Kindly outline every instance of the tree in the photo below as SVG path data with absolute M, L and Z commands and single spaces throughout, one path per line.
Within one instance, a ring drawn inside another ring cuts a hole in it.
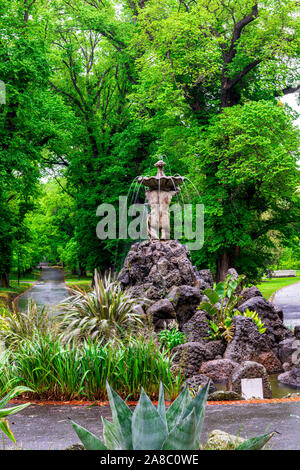
M 132 41 L 140 52 L 138 84 L 132 99 L 138 103 L 136 114 L 158 134 L 156 151 L 169 154 L 171 162 L 181 159 L 183 173 L 189 167 L 190 177 L 196 182 L 206 204 L 206 242 L 203 250 L 193 258 L 199 263 L 216 262 L 217 280 L 223 279 L 228 268 L 234 266 L 257 278 L 259 268 L 266 265 L 271 242 L 267 232 L 273 228 L 291 237 L 299 227 L 299 199 L 294 195 L 300 177 L 297 168 L 297 132 L 292 127 L 289 112 L 277 104 L 276 97 L 299 89 L 296 79 L 295 61 L 299 48 L 298 18 L 295 3 L 288 0 L 257 2 L 245 0 L 206 0 L 199 2 L 170 1 L 162 3 L 154 0 L 143 2 L 130 2 L 136 18 L 138 32 Z

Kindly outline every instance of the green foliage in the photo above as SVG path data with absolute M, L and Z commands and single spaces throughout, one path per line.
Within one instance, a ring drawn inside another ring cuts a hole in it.
M 132 336 L 124 342 L 109 341 L 105 344 L 101 342 L 85 342 L 79 346 L 75 344 L 62 345 L 61 340 L 50 335 L 45 336 L 37 334 L 31 339 L 26 339 L 19 343 L 15 349 L 5 351 L 0 358 L 0 392 L 17 385 L 24 385 L 30 387 L 34 392 L 33 397 L 43 399 L 71 400 L 76 399 L 101 400 L 106 399 L 106 378 L 123 398 L 129 397 L 136 399 L 142 386 L 153 399 L 158 398 L 159 383 L 161 379 L 171 399 L 176 397 L 183 381 L 180 375 L 176 375 L 171 371 L 172 357 L 164 350 L 160 349 L 151 336 L 146 342 L 144 336 Z
M 225 282 L 221 282 L 217 284 L 215 289 L 208 288 L 204 292 L 207 297 L 208 297 L 209 301 L 201 302 L 198 308 L 209 314 L 213 319 L 209 321 L 210 329 L 210 334 L 213 339 L 221 338 L 223 337 L 229 342 L 232 336 L 231 320 L 235 309 L 240 299 L 236 294 L 236 291 L 245 277 L 244 275 L 240 275 L 236 280 L 232 275 L 227 275 Z
M 170 171 L 187 175 L 195 184 L 205 204 L 205 243 L 203 249 L 191 254 L 197 267 L 211 267 L 220 280 L 230 265 L 247 274 L 248 281 L 256 281 L 274 262 L 274 232 L 281 248 L 297 238 L 299 231 L 299 196 L 294 193 L 299 184 L 297 165 L 299 136 L 292 123 L 295 115 L 277 99 L 298 84 L 295 63 L 299 54 L 299 18 L 294 0 L 268 1 L 256 4 L 248 0 L 206 0 L 186 4 L 178 0 L 127 2 L 116 9 L 113 1 L 99 2 L 85 0 L 32 2 L 2 0 L 0 9 L 1 50 L 0 55 L 0 79 L 5 82 L 7 90 L 6 104 L 0 104 L 0 283 L 7 284 L 10 269 L 24 273 L 46 255 L 51 263 L 62 261 L 73 271 L 89 271 L 123 261 L 120 251 L 127 241 L 98 240 L 95 230 L 97 224 L 96 207 L 103 202 L 117 205 L 119 195 L 126 195 L 135 176 L 147 173 L 155 155 L 167 154 Z M 201 202 L 196 190 L 187 182 L 187 189 L 182 192 L 183 199 Z M 145 196 L 140 192 L 137 202 L 143 202 Z
M 0 400 L 0 429 L 12 442 L 16 443 L 15 438 L 9 426 L 8 422 L 5 418 L 12 415 L 17 413 L 30 405 L 30 403 L 27 403 L 7 408 L 3 408 L 8 402 L 10 400 L 16 395 L 26 392 L 32 391 L 26 387 L 16 387 L 12 390 L 5 396 Z
M 173 450 L 198 450 L 200 443 L 200 435 L 204 419 L 209 383 L 192 399 L 188 390 L 185 388 L 169 408 L 165 410 L 164 392 L 162 382 L 160 386 L 159 399 L 157 409 L 153 404 L 143 389 L 138 403 L 133 412 L 127 406 L 107 383 L 107 388 L 113 419 L 112 423 L 102 418 L 104 430 L 103 434 L 105 444 L 88 431 L 72 421 L 73 428 L 82 442 L 86 450 Z
M 187 337 L 184 333 L 179 331 L 178 328 L 173 327 L 170 331 L 169 329 L 163 330 L 158 333 L 158 338 L 162 346 L 166 348 L 170 352 L 174 347 L 187 341 Z
M 86 450 L 200 450 L 200 436 L 204 420 L 206 403 L 209 387 L 209 382 L 192 397 L 186 387 L 166 411 L 165 409 L 164 392 L 162 382 L 160 385 L 158 405 L 156 409 L 142 388 L 139 401 L 133 412 L 107 382 L 107 390 L 113 419 L 112 423 L 102 417 L 104 442 L 86 429 L 72 421 L 73 428 Z M 246 440 L 233 450 L 261 450 L 276 432 L 271 432 Z
M 29 339 L 31 340 L 35 337 L 36 333 L 45 335 L 51 333 L 54 337 L 57 332 L 57 327 L 54 320 L 50 315 L 46 307 L 38 308 L 36 304 L 32 301 L 29 300 L 26 311 L 20 311 L 15 308 L 13 310 L 7 309 L 4 316 L 0 323 L 0 340 L 4 343 L 6 347 L 13 348 L 17 348 L 17 345 L 25 339 Z
M 127 293 L 122 290 L 118 282 L 109 274 L 103 277 L 95 270 L 94 279 L 94 286 L 91 292 L 87 292 L 79 288 L 72 290 L 72 296 L 61 303 L 60 307 L 62 311 L 61 318 L 61 327 L 64 331 L 64 341 L 80 341 L 90 338 L 93 340 L 98 340 L 102 338 L 111 338 L 119 335 L 131 329 L 142 327 L 142 320 L 141 316 L 136 309 L 139 299 L 134 299 Z
M 241 315 L 245 317 L 250 318 L 253 320 L 256 325 L 259 332 L 261 334 L 265 333 L 266 329 L 264 326 L 264 324 L 259 316 L 257 312 L 249 311 L 251 310 L 247 309 L 241 314 L 241 312 L 235 312 L 234 315 Z
M 217 284 L 215 289 L 208 288 L 204 292 L 210 302 L 202 302 L 198 308 L 204 311 L 210 315 L 212 319 L 208 321 L 209 327 L 209 335 L 211 339 L 215 340 L 224 338 L 228 342 L 230 342 L 232 338 L 232 320 L 235 315 L 241 315 L 252 319 L 257 326 L 259 332 L 263 334 L 266 330 L 263 323 L 257 313 L 247 310 L 243 313 L 242 313 L 235 309 L 241 299 L 236 292 L 241 283 L 245 279 L 245 275 L 241 275 L 236 279 L 231 276 L 233 275 L 228 275 L 225 281 Z

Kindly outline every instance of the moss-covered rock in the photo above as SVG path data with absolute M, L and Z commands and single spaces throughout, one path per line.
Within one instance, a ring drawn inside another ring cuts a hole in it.
M 245 441 L 245 439 L 238 436 L 232 435 L 223 431 L 219 430 L 212 430 L 209 435 L 207 442 L 204 449 L 211 450 L 232 450 L 234 449 Z
M 243 398 L 238 393 L 231 391 L 224 391 L 218 390 L 220 391 L 215 391 L 215 392 L 208 395 L 208 400 L 211 401 L 228 401 L 243 400 Z

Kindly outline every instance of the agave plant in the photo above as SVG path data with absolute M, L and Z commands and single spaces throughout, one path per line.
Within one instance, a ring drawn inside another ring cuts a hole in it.
M 5 311 L 5 315 L 1 318 L 0 325 L 0 340 L 8 347 L 15 347 L 20 340 L 27 339 L 32 339 L 36 333 L 43 334 L 49 333 L 54 334 L 57 330 L 55 319 L 51 316 L 46 306 L 39 308 L 37 306 L 32 300 L 29 300 L 26 311 L 20 311 L 15 308 L 12 311 L 8 309 Z
M 92 292 L 86 292 L 78 288 L 70 290 L 72 295 L 58 306 L 63 311 L 60 316 L 61 322 L 61 327 L 64 331 L 64 341 L 69 342 L 75 340 L 81 341 L 86 339 L 107 338 L 118 335 L 118 333 L 133 327 L 138 327 L 142 326 L 142 319 L 136 308 L 141 299 L 135 299 L 121 289 L 120 284 L 112 277 L 111 273 L 103 277 L 95 270 L 94 285 Z
M 83 445 L 86 450 L 198 450 L 200 446 L 200 436 L 205 414 L 205 408 L 210 384 L 208 382 L 193 398 L 186 387 L 166 411 L 163 387 L 161 383 L 157 409 L 143 390 L 138 403 L 133 412 L 119 396 L 107 383 L 107 391 L 112 413 L 113 423 L 102 417 L 104 442 L 84 428 L 72 421 L 72 425 Z M 261 449 L 275 433 L 271 432 L 248 440 L 242 443 L 236 450 L 256 450 Z
M 30 403 L 26 403 L 8 408 L 3 408 L 13 396 L 22 393 L 33 390 L 26 387 L 16 387 L 3 398 L 0 402 L 0 429 L 11 441 L 16 442 L 15 438 L 9 426 L 8 422 L 5 418 L 9 416 L 17 413 L 30 405 Z
M 133 412 L 119 396 L 107 383 L 107 391 L 111 407 L 113 422 L 102 419 L 104 431 L 104 443 L 94 435 L 77 424 L 72 422 L 73 427 L 84 446 L 88 450 L 189 450 L 199 449 L 201 431 L 205 413 L 205 407 L 209 388 L 209 384 L 202 388 L 193 400 L 187 388 L 180 394 L 167 410 L 165 409 L 164 392 L 162 384 L 160 386 L 159 399 L 157 409 L 143 390 L 138 403 Z

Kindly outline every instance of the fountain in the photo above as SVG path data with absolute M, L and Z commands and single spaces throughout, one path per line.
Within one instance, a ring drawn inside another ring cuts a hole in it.
M 179 324 L 183 324 L 194 315 L 202 297 L 201 290 L 211 286 L 213 281 L 210 272 L 204 270 L 201 276 L 191 262 L 189 250 L 177 240 L 170 237 L 170 228 L 169 207 L 173 197 L 180 192 L 180 185 L 184 182 L 185 178 L 181 176 L 169 176 L 164 173 L 165 162 L 161 158 L 155 165 L 158 173 L 154 176 L 140 176 L 136 181 L 146 188 L 145 194 L 150 208 L 147 223 L 148 240 L 136 243 L 131 246 L 118 277 L 122 287 L 130 292 L 133 297 L 141 297 L 149 299 L 147 305 L 152 304 L 147 311 L 147 315 L 151 316 L 155 327 L 159 329 L 176 318 Z M 204 271 L 209 277 L 205 279 Z

